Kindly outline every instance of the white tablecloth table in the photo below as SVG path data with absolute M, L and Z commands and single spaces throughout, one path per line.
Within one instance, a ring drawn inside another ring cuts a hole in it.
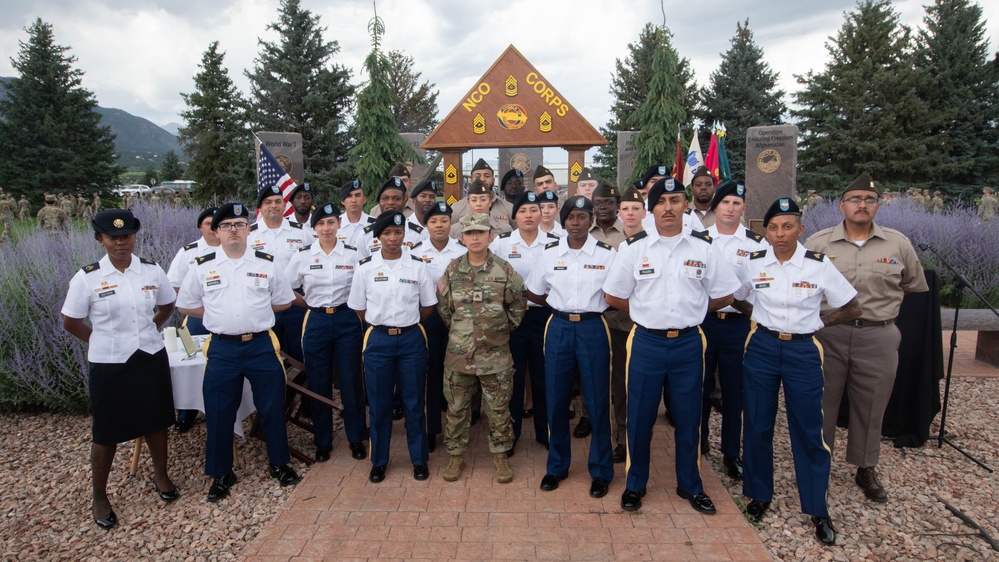
M 197 410 L 204 413 L 205 409 L 203 390 L 204 370 L 206 363 L 205 356 L 200 352 L 189 359 L 185 359 L 186 355 L 185 351 L 168 352 L 173 391 L 174 407 L 178 410 Z M 248 380 L 244 380 L 241 403 L 237 411 L 236 421 L 234 425 L 234 433 L 243 437 L 242 421 L 255 411 L 250 384 Z

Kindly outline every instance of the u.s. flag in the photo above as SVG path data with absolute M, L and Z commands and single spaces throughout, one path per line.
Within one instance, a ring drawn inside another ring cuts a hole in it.
M 291 194 L 297 186 L 296 183 L 277 161 L 264 143 L 260 142 L 258 153 L 258 187 L 257 191 L 258 195 L 264 190 L 276 185 L 280 187 L 285 203 L 284 216 L 289 216 L 294 210 L 291 204 Z

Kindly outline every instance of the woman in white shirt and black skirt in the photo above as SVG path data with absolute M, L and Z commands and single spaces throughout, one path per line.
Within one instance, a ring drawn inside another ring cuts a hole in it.
M 118 444 L 143 436 L 149 448 L 154 468 L 154 487 L 162 501 L 170 503 L 180 496 L 167 473 L 167 429 L 175 420 L 168 358 L 159 330 L 174 311 L 175 293 L 163 269 L 150 260 L 137 258 L 133 253 L 140 224 L 129 210 L 111 210 L 98 213 L 92 222 L 96 239 L 108 253 L 99 261 L 85 266 L 72 278 L 62 311 L 64 328 L 72 335 L 89 344 L 88 357 L 90 365 L 89 390 L 92 418 L 93 518 L 98 527 L 109 529 L 118 522 L 107 495 L 107 482 Z

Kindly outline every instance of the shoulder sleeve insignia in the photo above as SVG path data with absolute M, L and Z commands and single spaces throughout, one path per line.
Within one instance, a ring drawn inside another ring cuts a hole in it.
M 371 216 L 370 215 L 367 219 L 367 222 L 370 223 L 374 223 L 376 220 L 376 218 Z
M 418 233 L 422 233 L 424 229 L 423 227 L 411 222 L 408 223 L 410 229 Z
M 272 255 L 261 251 L 255 251 L 255 256 L 262 259 L 272 262 L 273 262 L 273 258 L 274 259 Z
M 369 263 L 372 259 L 372 256 L 369 256 L 359 260 L 358 265 Z
M 371 225 L 364 227 L 363 231 L 365 234 L 369 233 L 373 230 L 373 226 Z
M 556 240 L 560 238 L 558 235 L 551 232 L 548 232 L 547 235 L 548 238 L 556 239 Z
M 212 252 L 196 258 L 196 261 L 199 265 L 212 260 L 216 257 L 216 252 Z
M 691 237 L 699 239 L 709 243 L 709 245 L 712 241 L 710 234 L 706 231 L 691 230 Z
M 601 241 L 597 241 L 597 246 L 601 248 L 603 248 L 609 250 L 613 249 L 614 248 L 610 245 L 606 243 Z
M 825 254 L 819 252 L 813 251 L 805 251 L 805 257 L 811 259 L 822 262 L 825 258 Z
M 745 232 L 746 237 L 751 239 L 757 242 L 761 242 L 764 238 L 763 236 L 747 228 Z
M 758 250 L 760 251 L 755 251 L 750 254 L 750 259 L 756 259 L 761 258 L 766 256 L 767 252 L 767 250 Z
M 414 261 L 421 262 L 421 264 L 424 260 L 422 258 L 415 255 L 411 255 L 411 257 Z
M 145 258 L 141 258 L 140 256 L 140 263 L 151 265 L 156 265 L 156 262 L 152 260 Z
M 349 250 L 356 251 L 357 251 L 357 248 L 353 246 L 347 244 L 343 244 L 344 248 Z
M 644 230 L 640 232 L 626 239 L 629 245 L 644 238 L 648 235 Z
M 257 223 L 255 223 L 250 226 L 250 232 L 258 230 L 259 226 L 259 224 Z
M 194 242 L 183 246 L 183 250 L 188 251 L 186 250 L 191 250 L 196 249 L 198 245 L 197 242 Z
M 82 267 L 81 270 L 86 273 L 88 273 L 97 270 L 99 267 L 99 262 L 95 262 L 90 264 L 89 264 Z
M 300 223 L 292 221 L 289 221 L 290 226 L 294 228 L 301 229 L 303 229 L 303 225 Z
M 552 241 L 554 242 L 550 242 L 544 246 L 546 250 L 552 248 L 557 247 L 559 243 L 559 241 Z
M 512 232 L 504 232 L 499 235 L 499 238 L 507 238 L 511 236 L 512 234 Z

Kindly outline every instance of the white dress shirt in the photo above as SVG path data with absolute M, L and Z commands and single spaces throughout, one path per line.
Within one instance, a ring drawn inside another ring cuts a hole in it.
M 351 291 L 347 302 L 350 308 L 357 311 L 365 311 L 365 321 L 372 325 L 377 325 L 400 328 L 414 325 L 420 321 L 420 308 L 436 305 L 437 301 L 435 284 L 430 281 L 426 263 L 422 259 L 411 254 L 408 248 L 404 248 L 400 258 L 387 264 L 380 251 L 359 261 L 353 277 Z
M 489 246 L 490 250 L 499 257 L 510 263 L 526 282 L 539 259 L 546 245 L 559 240 L 559 236 L 549 233 L 545 233 L 539 229 L 533 243 L 529 245 L 524 241 L 520 228 L 511 232 L 501 234 L 493 239 Z M 528 301 L 528 307 L 540 307 L 541 305 Z
M 752 294 L 755 298 L 752 320 L 772 330 L 797 334 L 813 333 L 824 327 L 819 313 L 823 296 L 831 307 L 838 308 L 843 306 L 856 296 L 857 292 L 824 254 L 807 250 L 799 242 L 795 251 L 789 260 L 781 264 L 771 249 L 756 252 L 742 264 L 744 280 L 742 286 L 735 294 L 735 299 L 744 300 Z
M 375 219 L 366 213 L 362 213 L 359 220 L 355 223 L 349 222 L 348 215 L 344 213 L 340 215 L 340 226 L 337 232 L 337 237 L 339 241 L 355 247 L 359 249 L 363 229 L 373 223 Z
M 204 307 L 203 325 L 209 332 L 230 335 L 237 335 L 260 332 L 271 329 L 275 321 L 272 305 L 283 305 L 294 301 L 294 295 L 283 271 L 278 266 L 275 258 L 248 248 L 240 258 L 230 259 L 221 248 L 215 252 L 198 258 L 196 265 L 190 269 L 182 284 L 177 299 L 177 307 L 189 309 Z
M 438 250 L 429 239 L 418 243 L 413 246 L 410 251 L 414 255 L 421 258 L 427 265 L 428 275 L 431 283 L 435 285 L 442 275 L 445 269 L 450 262 L 461 257 L 467 253 L 467 248 L 458 241 L 452 238 L 448 238 L 448 243 L 442 250 Z
M 567 238 L 547 244 L 525 283 L 525 287 L 535 295 L 548 295 L 547 302 L 553 309 L 564 312 L 602 312 L 608 308 L 602 287 L 614 261 L 617 253 L 610 245 L 596 240 L 592 235 L 588 235 L 586 241 L 580 250 L 569 249 Z
M 704 231 L 706 229 L 701 221 L 693 212 L 685 211 L 682 220 L 684 232 L 693 230 L 700 231 Z M 642 229 L 650 232 L 656 230 L 655 218 L 651 211 L 647 211 L 646 215 L 642 221 Z
M 706 240 L 707 235 L 685 229 L 676 237 L 664 238 L 654 229 L 633 236 L 619 247 L 619 254 L 604 285 L 604 291 L 614 297 L 629 300 L 630 317 L 635 322 L 649 329 L 682 329 L 700 324 L 705 316 L 710 298 L 721 298 L 734 293 L 741 286 L 730 265 L 713 249 L 713 245 Z
M 291 259 L 284 275 L 293 289 L 303 288 L 305 299 L 309 307 L 318 308 L 334 307 L 346 303 L 359 256 L 356 249 L 338 241 L 329 254 L 322 250 L 321 243 L 317 241 L 312 244 L 299 250 Z
M 283 274 L 291 258 L 301 247 L 310 245 L 314 241 L 314 237 L 299 224 L 290 222 L 287 218 L 283 218 L 280 225 L 274 229 L 269 228 L 262 219 L 252 224 L 248 242 L 250 249 L 262 251 L 273 256 L 278 267 Z
M 770 247 L 762 236 L 740 225 L 732 235 L 719 234 L 716 224 L 708 228 L 708 232 L 712 239 L 712 244 L 717 252 L 730 263 L 737 276 L 741 276 L 744 271 L 741 266 L 751 253 Z M 733 306 L 726 306 L 718 311 L 726 313 L 740 313 Z M 740 283 L 746 280 L 740 277 Z
M 380 240 L 374 237 L 373 228 L 373 224 L 364 228 L 357 248 L 363 257 L 367 257 L 376 253 L 380 250 L 381 244 Z M 408 221 L 403 223 L 405 234 L 403 244 L 406 248 L 411 248 L 417 243 L 423 240 L 425 236 L 428 236 L 426 228 Z
M 179 289 L 179 288 L 190 267 L 194 265 L 196 258 L 219 249 L 219 246 L 209 246 L 207 242 L 203 237 L 196 241 L 182 247 L 177 253 L 171 262 L 167 272 L 167 275 L 174 289 Z
M 99 262 L 84 267 L 73 276 L 61 313 L 66 317 L 78 319 L 89 318 L 92 328 L 87 359 L 93 363 L 124 363 L 137 349 L 153 355 L 164 347 L 162 337 L 153 321 L 154 307 L 174 302 L 176 297 L 166 273 L 156 264 L 132 255 L 130 264 L 124 272 L 118 272 L 106 254 Z

